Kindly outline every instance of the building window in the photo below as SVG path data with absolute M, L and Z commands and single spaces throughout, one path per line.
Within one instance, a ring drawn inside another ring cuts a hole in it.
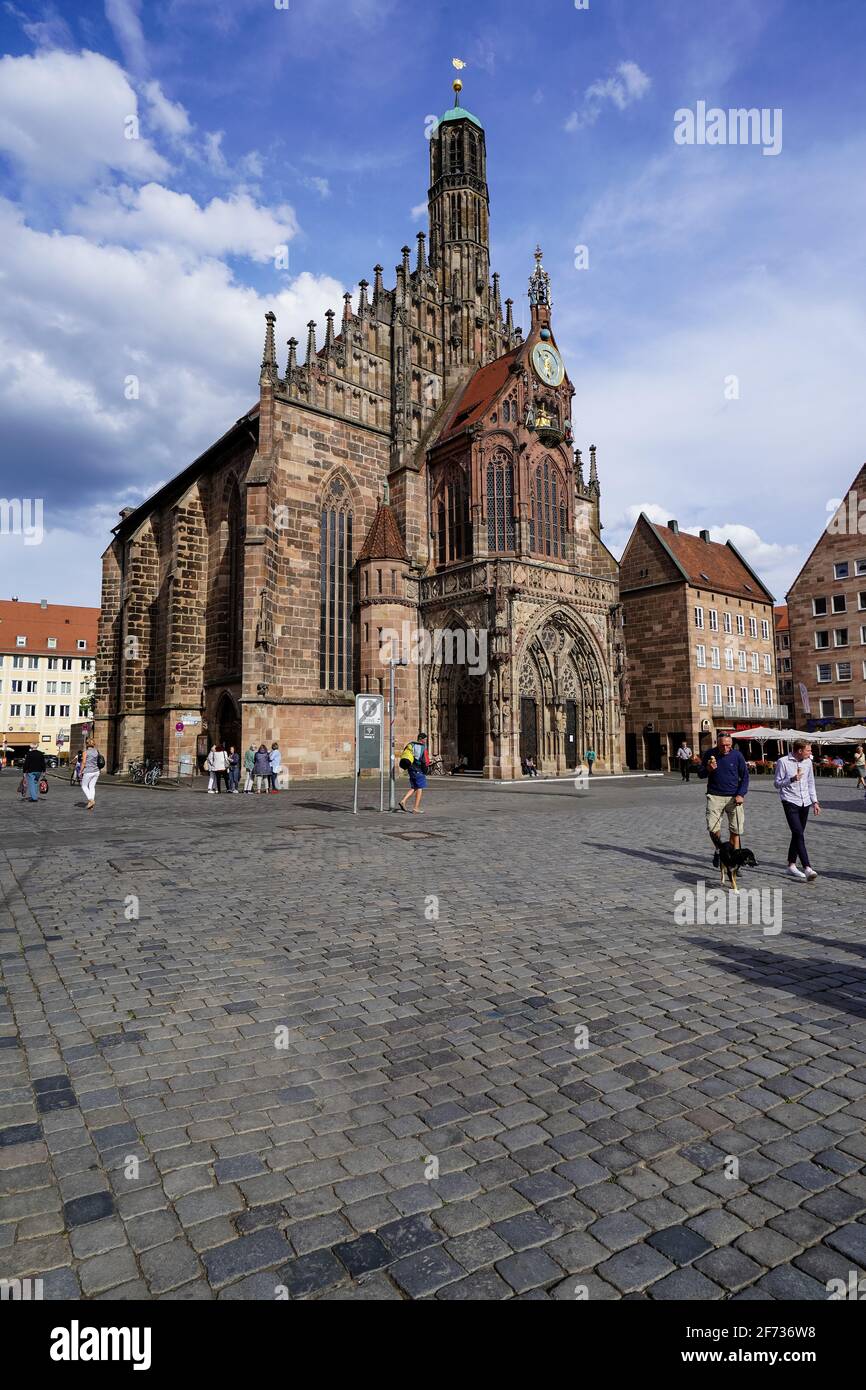
M 743 614 L 738 614 L 736 618 L 737 630 L 737 634 L 741 636 L 745 635 L 745 622 Z
M 10 717 L 21 717 L 21 704 L 12 704 L 10 707 Z
M 720 669 L 720 649 L 716 646 L 711 647 L 711 664 L 714 669 Z
M 714 609 L 709 609 L 709 627 L 712 632 L 718 632 L 718 612 Z
M 703 630 L 704 626 L 704 610 L 702 606 L 696 606 L 694 610 L 695 626 L 699 629 Z
M 61 658 L 61 669 L 65 671 L 71 671 L 73 668 L 73 663 L 72 658 Z
M 72 684 L 70 681 L 60 681 L 60 694 L 71 694 Z
M 735 689 L 733 686 L 726 687 L 726 696 L 728 704 L 734 706 L 736 698 Z
M 832 678 L 832 669 L 831 664 L 822 664 L 817 665 L 817 679 L 818 683 L 829 683 Z
M 24 658 L 20 656 L 14 655 L 12 661 L 13 669 L 23 669 L 24 663 Z
M 836 663 L 836 677 L 838 681 L 850 681 L 852 678 L 852 666 L 850 662 Z
M 56 649 L 57 643 L 57 638 L 47 638 L 47 645 L 48 649 Z
M 722 702 L 722 688 L 720 684 L 713 684 L 713 704 L 714 708 L 721 708 Z
M 37 691 L 37 682 L 34 680 L 28 680 L 26 684 L 26 693 L 31 694 L 35 694 Z
M 771 654 L 767 653 L 764 656 L 764 670 L 765 674 L 772 674 L 773 666 L 773 659 Z
M 770 629 L 769 620 L 762 619 L 761 623 L 762 635 L 763 639 L 767 642 L 770 638 Z
M 59 716 L 62 718 L 68 718 L 70 715 L 70 704 L 61 704 L 59 707 Z M 32 710 L 35 714 L 35 705 Z
M 858 595 L 858 607 L 860 611 L 866 610 L 866 591 L 860 591 Z
M 228 506 L 228 598 L 227 607 L 229 622 L 227 657 L 229 668 L 236 671 L 242 664 L 244 616 L 244 562 L 245 520 L 238 486 L 236 481 L 232 486 Z
M 56 717 L 56 706 L 53 704 L 46 704 L 44 708 L 45 708 L 45 717 L 50 718 Z
M 730 648 L 725 648 L 725 666 L 727 670 L 732 671 L 734 668 L 735 663 L 733 650 Z
M 827 597 L 819 597 L 812 600 L 812 606 L 813 616 L 826 616 L 828 611 Z
M 59 658 L 53 657 L 49 657 L 47 660 L 47 666 L 49 670 L 54 670 L 58 669 L 59 663 Z
M 46 694 L 57 694 L 57 681 L 47 681 L 46 686 Z
M 848 628 L 834 629 L 834 646 L 838 648 L 839 647 L 848 646 Z
M 730 635 L 732 632 L 732 620 L 730 612 L 726 611 L 723 615 L 723 622 L 724 632 Z
M 758 673 L 760 666 L 760 660 L 759 655 L 756 651 L 751 654 L 751 668 L 753 673 Z
M 706 666 L 706 646 L 698 644 L 696 650 L 696 657 L 697 665 L 700 669 Z
M 565 491 L 558 471 L 548 456 L 534 471 L 531 487 L 530 551 L 556 558 L 565 558 L 567 530 L 567 507 Z
M 487 464 L 486 479 L 487 546 L 489 551 L 496 552 L 512 551 L 515 546 L 515 532 L 513 510 L 513 469 L 510 457 L 499 452 Z
M 702 683 L 698 685 L 699 706 L 703 707 L 707 707 L 708 703 L 708 688 L 706 684 Z
M 840 717 L 844 718 L 848 717 L 853 718 L 855 714 L 855 701 L 852 699 L 839 699 L 839 713 Z
M 23 681 L 19 679 L 13 679 L 11 683 L 11 689 L 13 693 L 23 693 Z
M 866 644 L 866 625 L 862 625 L 860 628 L 860 640 L 861 644 Z
M 832 596 L 832 610 L 834 614 L 843 613 L 847 612 L 847 597 L 843 594 L 838 594 Z
M 39 658 L 34 656 L 29 656 L 27 660 L 28 669 L 38 669 L 39 663 Z
M 87 646 L 87 642 L 86 639 L 77 639 L 77 650 L 86 650 Z
M 835 712 L 835 703 L 832 698 L 826 699 L 820 699 L 820 713 L 823 718 L 833 717 Z
M 344 484 L 337 478 L 332 484 L 325 499 L 320 518 L 320 688 L 328 690 L 346 690 L 352 688 L 353 674 L 352 620 L 353 590 L 352 570 L 353 514 Z
M 25 704 L 25 717 L 33 718 L 36 714 L 36 704 Z
M 829 648 L 830 643 L 829 638 L 829 630 L 820 630 L 815 632 L 815 648 L 819 650 Z
M 740 688 L 741 705 L 743 710 L 747 711 L 749 707 L 749 693 L 748 688 L 744 687 Z
M 848 579 L 850 572 L 849 561 L 843 561 L 834 563 L 834 578 L 837 580 Z
M 765 690 L 766 698 L 766 704 L 768 709 L 775 707 L 775 692 L 773 688 L 769 687 Z
M 738 656 L 739 671 L 744 672 L 747 670 L 747 653 L 744 651 L 739 651 Z
M 26 636 L 22 636 L 18 635 L 20 636 L 16 636 L 16 646 L 20 648 L 26 647 L 27 641 Z
M 749 623 L 750 637 L 757 639 L 757 620 L 753 615 L 749 619 Z
M 435 506 L 437 558 L 440 565 L 459 560 L 471 554 L 472 547 L 468 489 L 464 472 L 460 467 L 455 465 L 443 475 L 439 482 L 437 502 Z

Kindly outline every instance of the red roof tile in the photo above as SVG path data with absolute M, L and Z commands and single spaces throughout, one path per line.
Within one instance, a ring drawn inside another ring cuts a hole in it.
M 389 504 L 380 502 L 373 522 L 359 556 L 359 560 L 380 559 L 394 559 L 404 561 L 409 559 L 395 516 Z
M 787 605 L 774 606 L 774 611 L 775 627 L 777 632 L 784 632 L 789 630 L 789 618 Z
M 39 602 L 0 601 L 0 652 L 95 657 L 97 644 L 98 608 L 49 604 L 44 609 Z M 17 647 L 17 636 L 26 636 L 26 647 Z M 79 639 L 87 640 L 87 647 L 83 651 L 76 646 Z M 57 646 L 49 648 L 48 638 L 56 639 Z
M 763 602 L 771 601 L 771 595 L 729 543 L 708 542 L 697 536 L 681 531 L 675 532 L 666 526 L 650 523 L 659 538 L 669 550 L 693 586 L 722 592 Z
M 463 431 L 482 418 L 488 408 L 507 380 L 511 366 L 524 344 L 520 345 L 475 372 L 458 397 L 438 438 L 438 443 Z

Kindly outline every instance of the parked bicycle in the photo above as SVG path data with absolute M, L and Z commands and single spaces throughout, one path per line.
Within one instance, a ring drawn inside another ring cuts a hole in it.
M 155 763 L 147 769 L 144 775 L 144 784 L 150 786 L 155 786 L 162 775 L 162 767 L 160 763 Z
M 131 760 L 128 766 L 129 778 L 135 783 L 154 787 L 164 773 L 161 763 L 147 759 L 143 760 Z

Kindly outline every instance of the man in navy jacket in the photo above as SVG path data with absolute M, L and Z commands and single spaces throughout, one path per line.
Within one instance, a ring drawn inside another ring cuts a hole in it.
M 744 830 L 744 801 L 749 789 L 749 775 L 746 762 L 740 750 L 733 747 L 733 740 L 729 734 L 721 734 L 717 746 L 704 753 L 698 773 L 699 778 L 707 780 L 706 810 L 708 831 L 715 847 L 714 866 L 719 866 L 719 853 L 722 843 L 720 832 L 723 815 L 727 816 L 730 842 L 733 848 L 739 848 Z

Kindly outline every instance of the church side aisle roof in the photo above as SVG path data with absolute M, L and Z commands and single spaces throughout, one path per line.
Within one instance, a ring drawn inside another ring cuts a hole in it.
M 507 381 L 513 363 L 524 345 L 520 345 L 476 371 L 460 393 L 436 442 L 441 442 L 462 432 L 484 416 L 489 406 Z

